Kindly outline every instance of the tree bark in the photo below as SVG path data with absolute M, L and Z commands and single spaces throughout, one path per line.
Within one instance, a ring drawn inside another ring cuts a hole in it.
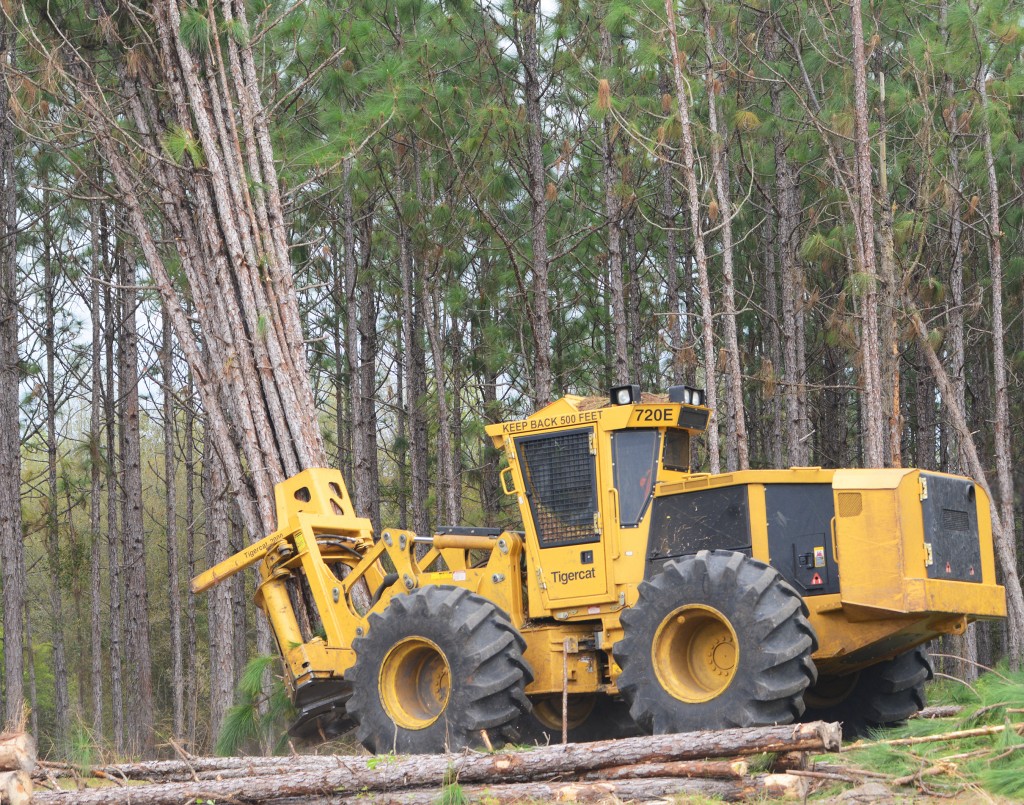
M 173 340 L 169 317 L 165 313 L 163 319 L 161 361 L 161 370 L 163 378 L 163 416 L 165 496 L 165 520 L 167 551 L 169 619 L 171 662 L 172 712 L 172 737 L 179 741 L 184 735 L 184 689 L 185 685 L 182 650 L 181 614 L 181 591 L 179 573 L 179 536 L 177 513 L 176 410 L 174 403 L 175 392 L 173 350 Z
M 717 352 L 715 347 L 713 306 L 696 177 L 694 140 L 690 118 L 689 89 L 684 75 L 682 56 L 679 50 L 675 12 L 673 0 L 666 0 L 665 5 L 668 23 L 668 40 L 672 57 L 677 107 L 682 132 L 681 145 L 683 161 L 682 170 L 687 196 L 690 226 L 700 289 L 704 371 L 705 375 L 706 403 L 711 412 L 706 432 L 710 473 L 720 472 L 720 458 L 717 407 Z
M 457 777 L 461 783 L 534 780 L 640 763 L 691 761 L 774 752 L 837 752 L 843 736 L 839 725 L 819 722 L 768 727 L 751 727 L 669 735 L 649 735 L 583 744 L 563 744 L 524 751 L 483 755 L 413 755 L 369 765 L 364 757 L 345 757 L 265 758 L 199 758 L 187 761 L 158 761 L 97 767 L 92 773 L 157 780 L 170 775 L 189 775 L 234 768 L 249 770 L 251 786 L 234 779 L 158 783 L 154 786 L 95 792 L 113 797 L 108 802 L 166 802 L 159 797 L 178 797 L 178 803 L 189 797 L 255 797 L 275 784 L 278 797 L 435 786 L 438 780 Z M 94 792 L 73 792 L 86 798 L 74 802 L 87 803 L 104 801 L 87 799 Z M 71 801 L 56 799 L 43 802 Z
M 233 702 L 235 673 L 234 654 L 234 628 L 231 584 L 219 584 L 206 594 L 208 611 L 210 664 L 210 702 L 209 717 L 211 745 L 215 743 L 227 712 Z M 224 474 L 219 462 L 204 441 L 203 481 L 204 501 L 206 512 L 207 562 L 212 566 L 230 555 L 228 531 L 229 527 Z
M 26 587 L 21 509 L 21 443 L 19 391 L 20 380 L 19 357 L 19 301 L 17 247 L 17 189 L 15 171 L 15 127 L 11 109 L 8 83 L 4 79 L 0 84 L 0 224 L 3 228 L 0 238 L 0 552 L 5 557 L 0 566 L 2 581 L 4 677 L 4 712 L 7 723 L 19 723 L 24 711 L 24 619 Z M 14 65 L 16 36 L 4 14 L 0 20 L 0 63 L 5 71 Z
M 128 743 L 134 751 L 149 752 L 155 745 L 155 717 L 153 696 L 146 552 L 142 493 L 141 440 L 136 312 L 138 303 L 134 262 L 127 254 L 119 253 L 119 274 L 123 303 L 119 332 L 119 357 L 123 451 L 121 469 L 125 507 L 123 513 L 123 553 L 126 601 L 131 603 L 125 609 L 125 638 L 126 657 L 132 674 L 133 684 L 128 687 Z
M 1000 194 L 993 150 L 991 124 L 988 117 L 989 102 L 987 85 L 988 73 L 987 65 L 983 64 L 978 73 L 977 85 L 982 111 L 982 137 L 986 165 L 988 214 L 986 222 L 988 233 L 986 244 L 988 248 L 991 283 L 991 315 L 993 346 L 993 380 L 995 403 L 995 445 L 997 486 L 999 491 L 1000 517 L 1008 544 L 1003 554 L 1003 573 L 1017 578 L 1015 506 L 1010 438 L 1010 421 L 1003 310 L 1003 285 L 1002 240 L 1004 236 L 1000 221 Z M 1008 624 L 1009 638 L 1008 653 L 1011 670 L 1017 670 L 1024 661 L 1024 620 L 1013 617 L 1021 613 L 1012 613 Z
M 721 223 L 722 293 L 723 341 L 726 357 L 725 375 L 726 395 L 726 411 L 729 421 L 727 429 L 728 437 L 726 460 L 728 471 L 749 469 L 749 449 L 744 407 L 741 361 L 736 322 L 734 253 L 732 221 L 734 214 L 729 186 L 729 172 L 724 133 L 719 118 L 717 97 L 719 93 L 720 82 L 715 65 L 719 58 L 713 38 L 710 5 L 703 4 L 703 18 L 707 72 L 706 84 L 709 109 L 708 113 L 711 138 L 712 170 Z
M 107 252 L 109 228 L 102 205 L 100 211 L 100 237 L 107 257 L 104 262 L 106 267 L 104 294 L 105 323 L 104 332 L 105 358 L 105 378 L 104 417 L 107 423 L 106 440 L 107 539 L 110 636 L 109 646 L 112 723 L 115 749 L 119 754 L 126 751 L 124 723 L 124 694 L 122 684 L 122 638 L 123 634 L 121 568 L 120 494 L 116 473 L 120 460 L 119 441 L 115 427 L 117 391 L 115 384 L 115 338 L 120 312 L 119 296 L 112 288 L 117 284 L 114 260 Z
M 70 726 L 71 711 L 68 668 L 65 646 L 65 622 L 62 597 L 64 585 L 61 578 L 61 546 L 60 542 L 57 456 L 58 452 L 56 372 L 56 331 L 55 312 L 56 280 L 53 269 L 55 239 L 51 219 L 51 196 L 47 171 L 41 177 L 43 186 L 41 219 L 44 311 L 43 344 L 45 355 L 45 439 L 47 458 L 47 491 L 44 506 L 48 567 L 50 572 L 50 589 L 52 664 L 54 684 L 55 733 L 54 738 L 59 753 L 67 751 Z
M 617 125 L 611 111 L 611 93 L 610 84 L 612 77 L 611 35 L 606 26 L 602 24 L 599 31 L 600 41 L 599 65 L 602 73 L 599 82 L 598 106 L 606 110 L 602 122 L 602 168 L 603 174 L 607 248 L 607 277 L 612 339 L 612 385 L 622 385 L 630 382 L 622 250 L 622 202 L 618 185 L 619 181 L 615 158 Z M 633 377 L 634 382 L 639 382 L 639 377 Z
M 541 74 L 539 32 L 539 17 L 542 12 L 540 0 L 515 0 L 519 31 L 518 41 L 519 57 L 523 67 L 523 91 L 527 131 L 527 147 L 526 168 L 529 184 L 531 222 L 530 227 L 532 281 L 530 304 L 533 351 L 533 380 L 532 397 L 535 410 L 551 401 L 553 392 L 550 360 L 551 320 L 549 305 L 549 261 L 547 235 L 547 173 L 543 155 L 544 130 L 543 125 L 543 78 Z
M 98 215 L 99 202 L 90 202 L 91 278 L 89 285 L 90 295 L 91 352 L 90 426 L 89 438 L 90 460 L 90 532 L 91 536 L 90 569 L 91 719 L 93 734 L 98 737 L 104 734 L 103 666 L 102 533 L 101 528 L 102 506 L 102 466 L 103 458 L 101 448 L 102 416 L 102 366 L 103 328 L 100 305 L 100 282 L 105 270 L 101 263 L 101 244 Z
M 856 234 L 857 260 L 863 279 L 861 341 L 864 467 L 880 467 L 884 465 L 886 422 L 883 412 L 880 370 L 881 365 L 878 293 L 878 275 L 874 241 L 876 232 L 868 118 L 867 79 L 861 0 L 853 0 L 851 7 L 852 64 L 854 79 L 854 138 L 856 193 L 857 207 L 853 211 Z

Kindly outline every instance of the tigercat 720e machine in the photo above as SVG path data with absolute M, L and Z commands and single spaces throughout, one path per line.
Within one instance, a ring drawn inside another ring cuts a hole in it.
M 193 580 L 197 593 L 258 562 L 257 603 L 268 617 L 284 659 L 287 684 L 299 714 L 292 734 L 316 740 L 356 725 L 358 738 L 373 752 L 430 752 L 504 740 L 527 742 L 560 733 L 565 690 L 570 739 L 783 723 L 813 716 L 845 721 L 847 732 L 902 720 L 923 706 L 923 685 L 933 672 L 922 644 L 940 634 L 961 634 L 970 620 L 1005 616 L 1005 591 L 996 584 L 989 502 L 981 487 L 966 478 L 914 469 L 786 469 L 707 475 L 691 468 L 691 438 L 708 426 L 702 391 L 680 386 L 659 397 L 628 386 L 613 389 L 610 404 L 568 395 L 523 420 L 490 425 L 486 431 L 508 460 L 500 476 L 504 492 L 518 501 L 524 530 L 451 527 L 430 536 L 387 528 L 375 539 L 368 520 L 355 516 L 341 473 L 328 469 L 306 470 L 276 487 L 278 530 Z

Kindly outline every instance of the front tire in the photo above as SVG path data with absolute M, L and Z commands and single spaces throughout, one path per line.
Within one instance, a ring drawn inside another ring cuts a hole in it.
M 434 753 L 483 744 L 481 730 L 494 730 L 496 734 L 530 708 L 523 689 L 533 678 L 523 658 L 525 643 L 503 612 L 490 602 L 462 588 L 432 586 L 392 598 L 384 611 L 370 615 L 368 634 L 352 642 L 358 659 L 348 675 L 354 690 L 346 708 L 357 723 L 357 739 L 373 753 Z
M 625 636 L 613 647 L 613 654 L 622 671 L 617 683 L 636 723 L 646 731 L 659 734 L 700 730 L 791 723 L 803 714 L 803 691 L 817 679 L 811 655 L 818 645 L 801 598 L 776 570 L 743 554 L 727 551 L 703 552 L 667 562 L 659 574 L 639 586 L 639 601 L 621 616 Z
M 921 646 L 894 658 L 868 667 L 849 677 L 825 680 L 807 692 L 807 709 L 804 715 L 805 720 L 839 721 L 843 723 L 843 737 L 847 739 L 866 736 L 870 730 L 898 725 L 926 706 L 925 683 L 933 678 L 934 672 L 928 652 Z

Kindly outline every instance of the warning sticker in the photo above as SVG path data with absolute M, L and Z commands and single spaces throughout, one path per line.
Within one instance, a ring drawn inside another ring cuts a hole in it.
M 819 568 L 824 567 L 826 563 L 825 558 L 825 551 L 824 546 L 816 546 L 813 551 L 814 557 L 814 567 Z
M 814 586 L 822 585 L 823 583 L 822 577 L 819 573 L 815 573 L 811 580 L 811 585 Z

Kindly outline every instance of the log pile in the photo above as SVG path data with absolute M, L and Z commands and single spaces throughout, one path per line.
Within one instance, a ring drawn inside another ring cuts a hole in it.
M 4 805 L 27 805 L 32 798 L 33 786 L 31 774 L 36 767 L 36 750 L 34 741 L 30 734 L 22 732 L 0 733 L 0 802 Z
M 457 784 L 461 795 L 470 801 L 486 798 L 489 803 L 534 800 L 551 801 L 646 800 L 678 794 L 716 796 L 729 801 L 775 797 L 804 798 L 807 779 L 790 773 L 752 774 L 742 757 L 764 753 L 831 752 L 840 748 L 841 734 L 839 724 L 815 723 L 643 737 L 590 743 L 557 745 L 518 751 L 409 756 L 321 756 L 202 758 L 97 766 L 82 776 L 76 790 L 37 791 L 32 805 L 79 805 L 129 803 L 133 805 L 173 805 L 204 800 L 281 805 L 285 803 L 386 803 L 417 805 L 437 802 L 443 787 Z M 86 776 L 109 782 L 103 787 L 86 786 Z M 43 764 L 51 776 L 56 768 Z

